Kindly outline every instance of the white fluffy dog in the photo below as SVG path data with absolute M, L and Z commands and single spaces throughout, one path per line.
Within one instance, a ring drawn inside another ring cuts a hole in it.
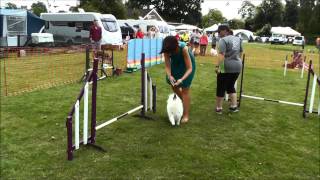
M 170 94 L 167 101 L 167 111 L 169 119 L 169 120 L 173 126 L 176 125 L 180 125 L 180 121 L 182 117 L 183 113 L 183 106 L 182 101 L 177 94 L 173 93 L 174 94 Z

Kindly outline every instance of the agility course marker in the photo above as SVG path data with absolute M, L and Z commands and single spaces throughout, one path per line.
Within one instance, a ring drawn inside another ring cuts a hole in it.
M 290 105 L 303 107 L 303 117 L 306 118 L 306 113 L 314 113 L 320 115 L 320 96 L 318 103 L 319 103 L 318 107 L 318 111 L 313 111 L 315 95 L 315 91 L 318 84 L 318 88 L 320 88 L 320 80 L 316 74 L 314 72 L 312 68 L 312 61 L 310 61 L 308 71 L 308 76 L 306 88 L 305 93 L 304 103 L 287 102 L 289 101 L 276 100 L 267 98 L 254 96 L 250 95 L 244 95 L 243 92 L 243 79 L 244 71 L 245 59 L 245 55 L 242 62 L 242 69 L 240 87 L 240 92 L 238 104 L 238 107 L 240 107 L 242 98 L 243 97 L 258 100 L 268 101 L 278 103 Z M 313 77 L 313 81 L 309 106 L 309 110 L 307 112 L 307 105 L 308 99 L 309 87 L 311 76 L 312 75 Z M 286 70 L 285 72 L 284 70 L 284 76 L 285 74 Z
M 95 146 L 96 131 L 106 126 L 111 124 L 124 117 L 140 110 L 140 116 L 146 119 L 145 113 L 149 110 L 153 110 L 153 112 L 156 112 L 156 86 L 152 84 L 151 78 L 148 74 L 147 70 L 145 67 L 145 56 L 146 55 L 142 54 L 141 65 L 141 104 L 125 113 L 124 113 L 101 124 L 96 127 L 96 103 L 97 99 L 98 65 L 98 59 L 95 57 L 94 62 L 93 69 L 86 78 L 84 87 L 82 88 L 78 97 L 76 101 L 68 115 L 66 123 L 67 131 L 67 159 L 72 161 L 73 157 L 73 151 L 79 149 L 81 145 L 86 145 L 86 144 Z M 92 84 L 91 117 L 91 129 L 90 127 L 91 134 L 88 138 L 88 134 L 89 126 L 88 128 L 89 100 L 89 85 Z M 83 123 L 83 137 L 81 141 L 80 137 L 80 101 L 83 99 L 84 104 Z M 73 135 L 73 116 L 75 117 L 74 136 Z M 148 94 L 150 99 L 148 109 Z M 73 144 L 73 136 L 74 140 L 75 144 Z

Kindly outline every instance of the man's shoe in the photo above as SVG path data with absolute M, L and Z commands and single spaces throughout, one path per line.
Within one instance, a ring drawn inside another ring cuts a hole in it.
M 222 114 L 222 109 L 215 108 L 217 109 L 215 110 L 217 114 Z
M 229 107 L 229 111 L 233 113 L 238 112 L 240 110 L 236 107 Z

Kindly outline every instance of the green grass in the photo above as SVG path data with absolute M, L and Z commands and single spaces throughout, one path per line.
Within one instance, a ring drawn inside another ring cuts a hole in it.
M 192 101 L 190 123 L 177 127 L 170 127 L 166 112 L 166 98 L 171 91 L 164 78 L 164 64 L 150 68 L 151 75 L 157 86 L 158 105 L 157 114 L 148 114 L 154 120 L 145 120 L 129 116 L 102 129 L 97 132 L 97 144 L 105 148 L 107 153 L 100 152 L 90 147 L 82 147 L 74 153 L 74 161 L 66 161 L 66 136 L 65 119 L 81 87 L 80 83 L 51 88 L 46 90 L 40 90 L 16 96 L 1 97 L 1 179 L 271 179 L 320 179 L 319 164 L 319 116 L 309 115 L 306 121 L 301 116 L 301 107 L 290 106 L 255 100 L 243 99 L 240 112 L 236 114 L 230 114 L 225 111 L 223 115 L 214 114 L 216 77 L 213 62 L 216 58 L 206 57 L 197 57 L 197 70 L 191 91 Z M 255 65 L 249 63 L 245 71 L 244 94 L 253 95 L 302 103 L 304 95 L 305 80 L 299 79 L 299 72 L 290 71 L 285 79 L 282 75 L 282 68 L 276 66 L 272 69 L 265 67 L 272 58 L 284 52 L 273 50 L 253 51 L 261 45 L 247 45 L 246 49 L 256 56 L 260 54 L 267 57 L 264 61 L 260 61 Z M 98 92 L 98 105 L 97 112 L 99 123 L 122 113 L 138 105 L 140 101 L 139 95 L 140 87 L 139 81 L 141 73 L 137 72 L 99 81 Z

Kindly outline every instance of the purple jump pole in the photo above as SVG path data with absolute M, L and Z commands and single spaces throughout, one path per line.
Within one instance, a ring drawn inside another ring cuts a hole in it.
M 242 66 L 241 75 L 240 87 L 240 91 L 239 95 L 240 93 L 239 97 L 238 108 L 240 108 L 242 96 L 243 86 L 243 78 L 244 72 L 245 58 L 245 54 L 243 54 Z
M 143 116 L 144 118 L 145 114 L 145 100 L 146 102 L 145 96 L 145 92 L 146 94 L 145 89 L 146 84 L 145 79 L 145 55 L 146 54 L 142 53 L 141 58 L 141 105 L 143 105 L 143 107 L 141 111 L 141 116 Z
M 94 144 L 95 143 L 96 135 L 96 112 L 97 90 L 97 81 L 98 75 L 97 77 L 98 65 L 98 59 L 96 58 L 94 58 L 93 72 L 92 79 L 93 82 L 92 87 L 92 100 L 91 117 L 91 139 L 90 143 Z
M 307 103 L 308 95 L 310 80 L 311 74 L 312 60 L 310 60 L 309 64 L 308 75 L 306 87 L 306 91 L 304 100 L 303 111 L 303 118 L 306 118 L 306 111 Z
M 68 116 L 67 119 L 67 125 L 66 123 L 67 129 L 67 158 L 68 160 L 72 160 L 73 158 L 73 153 L 72 155 L 73 150 L 72 137 L 72 116 Z

